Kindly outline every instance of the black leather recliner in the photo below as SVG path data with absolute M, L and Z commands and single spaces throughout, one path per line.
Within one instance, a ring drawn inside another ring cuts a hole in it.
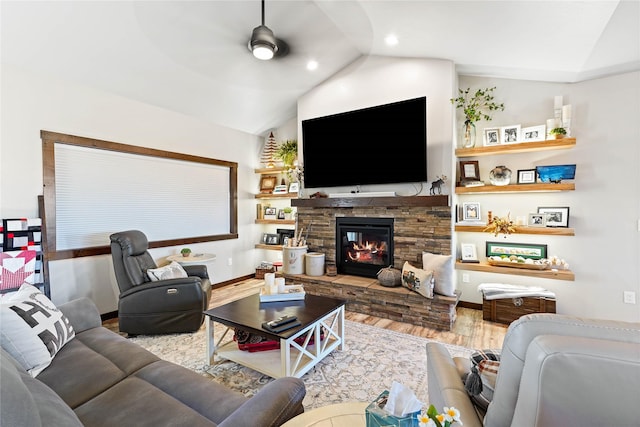
M 146 270 L 158 268 L 148 250 L 148 240 L 143 232 L 136 230 L 113 233 L 110 237 L 111 243 L 111 250 L 116 279 L 120 291 L 118 307 L 119 325 L 120 331 L 132 335 L 192 332 L 198 330 L 204 321 L 203 311 L 207 310 L 211 294 L 211 285 L 205 265 L 193 265 L 183 266 L 189 277 L 155 281 L 150 281 Z

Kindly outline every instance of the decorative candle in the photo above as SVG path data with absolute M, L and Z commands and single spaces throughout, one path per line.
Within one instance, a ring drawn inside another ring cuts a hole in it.
M 275 284 L 277 288 L 277 293 L 281 294 L 284 293 L 285 289 L 285 279 L 281 277 L 275 279 Z
M 562 116 L 563 122 L 566 120 L 570 120 L 571 118 L 571 104 L 567 104 L 569 105 L 564 105 L 562 108 Z

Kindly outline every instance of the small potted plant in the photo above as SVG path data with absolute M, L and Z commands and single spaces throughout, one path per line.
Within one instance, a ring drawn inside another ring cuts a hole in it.
M 555 136 L 555 139 L 560 139 L 564 138 L 567 133 L 566 129 L 562 127 L 558 127 L 551 129 L 549 133 Z
M 278 159 L 283 161 L 284 165 L 288 169 L 293 168 L 295 160 L 298 154 L 298 147 L 297 140 L 287 140 L 279 145 L 274 153 L 274 157 Z
M 181 253 L 183 257 L 189 257 L 191 253 L 191 249 L 187 248 L 182 248 L 180 252 Z
M 293 211 L 291 207 L 284 207 L 283 209 L 284 215 L 284 219 L 287 220 L 291 220 L 292 218 L 292 213 Z

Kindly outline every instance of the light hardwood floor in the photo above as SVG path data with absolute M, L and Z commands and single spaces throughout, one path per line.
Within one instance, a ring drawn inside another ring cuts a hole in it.
M 368 315 L 346 311 L 345 318 L 349 320 L 426 338 L 474 349 L 501 349 L 507 325 L 482 320 L 482 311 L 458 307 L 457 312 L 457 318 L 452 331 L 443 331 L 390 320 Z M 258 292 L 263 280 L 249 279 L 213 290 L 210 306 L 212 308 Z

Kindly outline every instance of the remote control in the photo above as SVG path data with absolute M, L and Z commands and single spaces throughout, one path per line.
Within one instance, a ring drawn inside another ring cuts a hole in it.
M 297 317 L 293 315 L 285 315 L 278 318 L 268 322 L 266 322 L 267 325 L 272 328 L 278 328 L 278 327 L 290 322 L 294 321 L 298 318 Z

